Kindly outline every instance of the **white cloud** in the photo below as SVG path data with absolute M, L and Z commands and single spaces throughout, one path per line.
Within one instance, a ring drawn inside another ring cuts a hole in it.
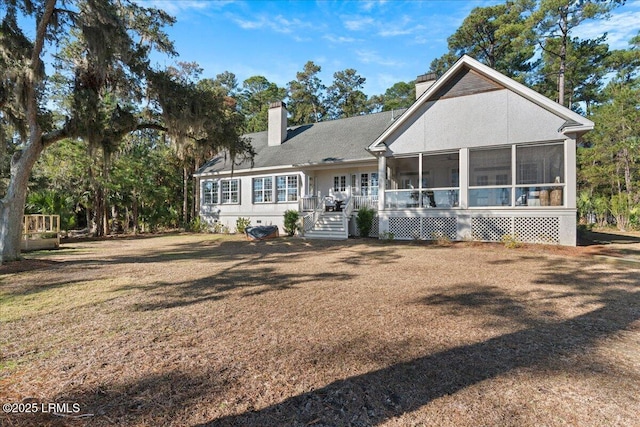
M 357 16 L 359 17 L 343 18 L 343 24 L 345 28 L 351 31 L 359 31 L 372 26 L 376 24 L 376 21 L 371 17 L 365 17 Z
M 264 29 L 268 29 L 278 33 L 289 34 L 300 32 L 301 30 L 311 28 L 311 24 L 307 22 L 304 22 L 299 19 L 288 19 L 281 15 L 277 15 L 273 17 L 262 15 L 248 19 L 242 18 L 236 15 L 230 15 L 230 19 L 243 29 L 251 30 Z M 301 36 L 295 36 L 299 38 Z
M 358 59 L 362 62 L 366 64 L 372 63 L 383 66 L 392 66 L 399 67 L 403 65 L 402 63 L 392 59 L 388 58 L 384 58 L 380 56 L 377 52 L 370 50 L 356 50 L 355 53 Z
M 352 43 L 358 41 L 358 39 L 351 37 L 340 36 L 336 36 L 332 34 L 327 34 L 322 37 L 322 38 L 329 41 L 333 43 Z
M 620 12 L 612 13 L 610 20 L 601 20 L 586 22 L 576 28 L 574 32 L 575 36 L 586 39 L 596 38 L 607 32 L 607 42 L 611 49 L 624 49 L 629 47 L 628 43 L 632 37 L 638 34 L 640 27 L 640 10 L 633 10 L 622 11 L 622 8 Z M 640 2 L 635 2 L 635 5 L 640 6 Z
M 231 1 L 225 1 L 213 2 L 202 0 L 165 1 L 161 0 L 145 0 L 138 3 L 144 7 L 153 7 L 165 11 L 171 15 L 176 16 L 183 12 L 191 10 L 202 11 L 209 8 L 214 4 L 218 9 L 230 3 L 234 3 Z

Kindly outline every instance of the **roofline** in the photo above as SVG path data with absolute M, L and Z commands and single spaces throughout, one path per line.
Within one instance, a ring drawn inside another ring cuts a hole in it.
M 327 166 L 327 169 L 331 169 L 341 165 L 349 165 L 357 163 L 362 163 L 376 161 L 371 157 L 364 157 L 359 159 L 353 159 L 320 163 L 305 163 L 285 165 L 252 168 L 234 169 L 232 174 L 249 174 L 276 171 L 281 170 L 285 172 L 292 169 L 298 170 L 304 168 L 323 166 Z M 225 170 L 219 171 L 195 173 L 192 176 L 200 178 L 212 176 L 231 175 L 233 171 L 229 170 Z
M 594 122 L 553 101 L 545 96 L 466 55 L 464 55 L 433 84 L 390 126 L 366 149 L 370 151 L 385 151 L 378 145 L 398 129 L 417 110 L 453 76 L 464 66 L 482 73 L 516 93 L 568 121 L 575 121 L 579 125 L 567 126 L 560 130 L 563 134 L 570 133 L 581 133 L 594 129 Z

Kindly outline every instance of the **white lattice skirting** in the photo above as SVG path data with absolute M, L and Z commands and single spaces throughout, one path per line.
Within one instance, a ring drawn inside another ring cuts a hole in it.
M 380 230 L 392 232 L 396 239 L 405 240 L 415 239 L 428 240 L 443 238 L 454 240 L 474 239 L 479 241 L 498 242 L 503 240 L 505 236 L 510 236 L 521 242 L 551 244 L 575 245 L 575 211 L 567 211 L 543 212 L 539 214 L 519 212 L 467 212 L 456 215 L 429 216 L 413 215 L 408 212 L 382 214 Z
M 395 238 L 402 239 L 415 239 L 430 240 L 445 237 L 451 240 L 457 240 L 457 217 L 391 217 L 389 220 L 389 231 L 394 234 Z
M 488 241 L 501 241 L 504 236 L 513 236 L 519 241 L 530 243 L 537 243 L 558 244 L 560 238 L 559 221 L 559 217 L 472 217 L 471 222 L 471 233 L 473 238 L 477 240 Z

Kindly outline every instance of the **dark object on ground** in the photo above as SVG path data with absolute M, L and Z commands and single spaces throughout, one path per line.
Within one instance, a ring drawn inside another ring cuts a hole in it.
M 279 230 L 277 226 L 256 226 L 254 227 L 248 227 L 245 229 L 245 233 L 248 240 L 262 240 L 268 238 L 272 238 L 279 237 Z

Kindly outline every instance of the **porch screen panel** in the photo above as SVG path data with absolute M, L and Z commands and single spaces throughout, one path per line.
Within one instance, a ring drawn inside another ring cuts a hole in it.
M 511 206 L 511 188 L 512 182 L 511 163 L 512 150 L 509 146 L 509 148 L 475 150 L 470 150 L 469 155 L 469 205 L 473 207 L 502 206 Z
M 564 145 L 561 143 L 538 146 L 518 146 L 516 149 L 516 162 L 517 184 L 521 185 L 530 184 L 542 184 L 565 183 L 564 162 Z
M 564 185 L 565 181 L 564 158 L 564 143 L 559 143 L 533 146 L 516 146 L 516 206 L 564 206 Z
M 420 206 L 426 207 L 450 208 L 459 206 L 459 151 L 446 154 L 428 155 L 422 155 L 422 194 Z

